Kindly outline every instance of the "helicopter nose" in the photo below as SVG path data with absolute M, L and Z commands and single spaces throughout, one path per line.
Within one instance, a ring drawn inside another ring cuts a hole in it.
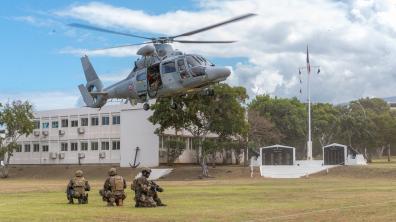
M 229 76 L 230 76 L 231 71 L 227 68 L 223 67 L 209 67 L 205 69 L 205 71 L 209 80 L 213 81 L 214 80 L 224 80 Z

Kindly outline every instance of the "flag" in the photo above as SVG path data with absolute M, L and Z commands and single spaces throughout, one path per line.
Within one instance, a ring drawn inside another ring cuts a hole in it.
M 307 71 L 309 75 L 311 70 L 310 67 L 309 56 L 308 45 L 307 46 L 307 55 L 306 59 L 307 65 Z

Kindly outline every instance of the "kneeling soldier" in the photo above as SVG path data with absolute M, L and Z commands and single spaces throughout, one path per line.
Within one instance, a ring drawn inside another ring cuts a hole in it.
M 123 205 L 123 201 L 126 197 L 124 190 L 126 187 L 126 183 L 125 179 L 121 176 L 119 174 L 118 176 L 115 168 L 111 168 L 109 171 L 109 176 L 106 180 L 104 184 L 104 188 L 101 190 L 99 192 L 103 199 L 103 201 L 107 201 L 108 205 L 106 206 L 114 206 L 114 202 L 117 206 L 121 206 Z
M 88 193 L 86 193 L 86 191 L 90 191 L 90 186 L 88 182 L 83 176 L 83 171 L 79 170 L 78 169 L 75 173 L 75 177 L 70 180 L 66 191 L 68 201 L 69 199 L 69 204 L 73 204 L 74 203 L 73 198 L 77 199 L 79 204 L 87 204 L 88 202 Z
M 149 207 L 166 206 L 166 205 L 162 203 L 160 198 L 159 197 L 157 192 L 163 192 L 163 189 L 156 184 L 155 182 L 147 180 L 151 174 L 151 170 L 147 168 L 143 168 L 141 172 L 141 176 L 133 181 L 131 188 L 135 193 L 135 207 Z

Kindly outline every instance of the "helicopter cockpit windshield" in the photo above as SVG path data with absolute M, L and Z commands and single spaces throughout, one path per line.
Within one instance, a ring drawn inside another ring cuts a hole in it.
M 189 55 L 185 57 L 189 68 L 191 72 L 193 77 L 195 77 L 205 75 L 205 66 L 214 66 L 213 64 L 208 61 L 204 58 L 200 56 L 196 55 Z

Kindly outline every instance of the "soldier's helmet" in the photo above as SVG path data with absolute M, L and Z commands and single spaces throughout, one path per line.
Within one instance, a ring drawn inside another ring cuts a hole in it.
M 142 168 L 141 172 L 143 176 L 149 177 L 148 176 L 150 175 L 151 171 L 151 169 L 149 168 Z
M 82 177 L 83 175 L 83 171 L 82 170 L 78 170 L 75 172 L 75 176 L 78 177 Z
M 117 175 L 117 173 L 116 168 L 110 168 L 110 170 L 108 172 L 109 176 L 113 176 Z

